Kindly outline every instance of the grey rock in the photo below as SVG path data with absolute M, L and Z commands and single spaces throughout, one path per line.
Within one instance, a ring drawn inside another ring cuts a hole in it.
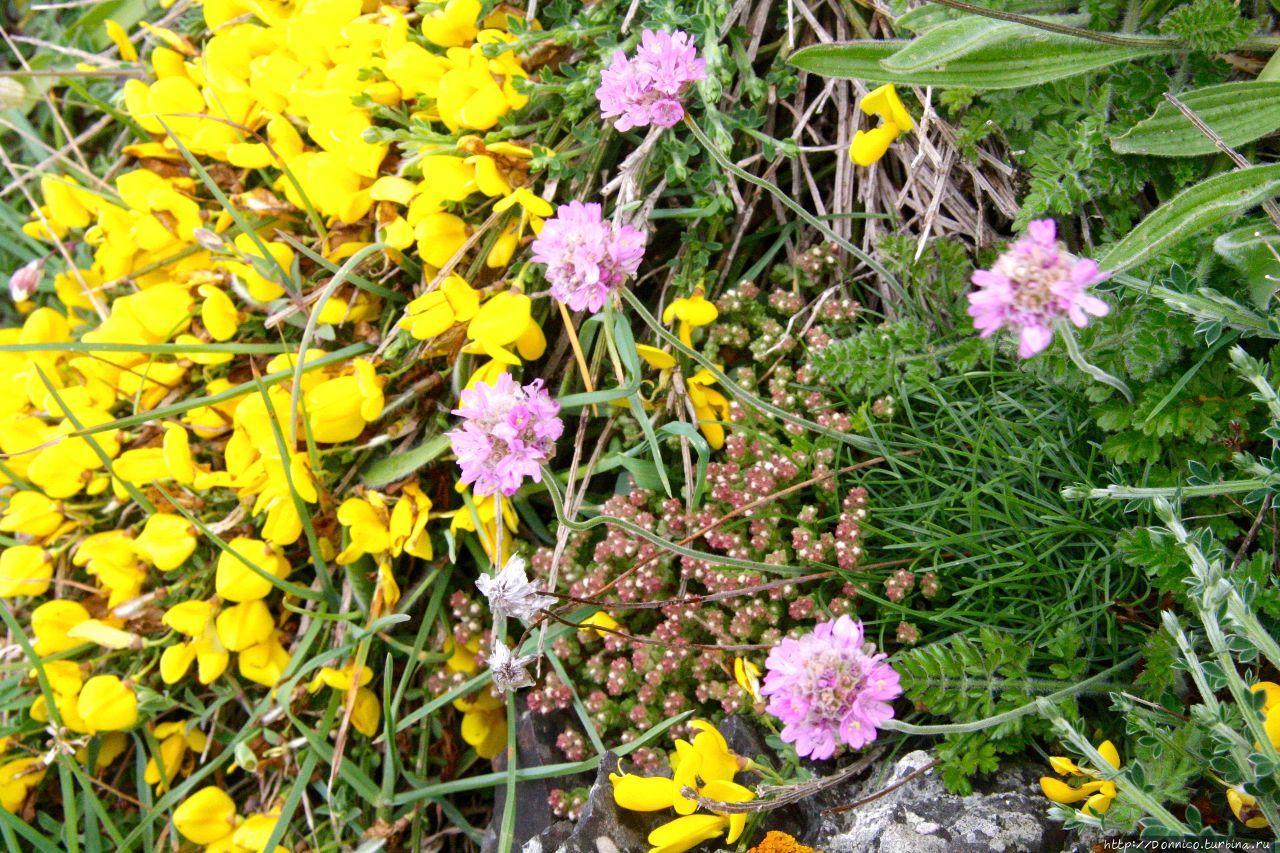
M 609 773 L 621 773 L 618 758 L 612 752 L 602 755 L 596 778 L 590 790 L 587 802 L 576 824 L 560 821 L 526 843 L 521 853 L 631 853 L 648 849 L 647 836 L 656 827 L 671 817 L 661 812 L 651 814 L 632 812 L 619 808 L 614 801 Z
M 772 753 L 765 744 L 762 731 L 752 719 L 744 715 L 732 715 L 724 719 L 718 726 L 718 730 L 724 736 L 729 749 L 739 756 L 749 759 L 754 759 L 764 756 L 772 758 Z
M 566 780 L 560 779 L 537 779 L 517 782 L 514 837 L 516 848 L 548 829 L 556 821 L 549 804 L 549 796 L 552 789 Z M 553 751 L 557 721 L 524 709 L 518 716 L 516 737 L 517 767 L 529 768 L 555 764 L 560 760 Z M 493 817 L 481 845 L 481 853 L 493 853 L 497 847 L 506 795 L 505 783 L 495 787 L 495 803 Z M 499 772 L 505 769 L 505 752 L 494 759 L 494 769 Z
M 868 797 L 900 781 L 929 764 L 933 758 L 925 751 L 914 751 L 900 758 L 886 777 L 879 774 L 859 785 L 851 785 L 817 797 L 806 807 L 812 819 L 804 843 L 829 853 L 1038 853 L 1064 850 L 1066 838 L 1061 826 L 1047 818 L 1048 805 L 1038 789 L 1039 769 L 1026 764 L 1008 766 L 966 798 L 948 792 L 936 771 L 925 772 L 879 798 L 847 812 L 831 814 L 824 810 Z

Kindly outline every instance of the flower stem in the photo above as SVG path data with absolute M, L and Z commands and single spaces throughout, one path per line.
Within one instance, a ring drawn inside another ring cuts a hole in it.
M 1132 393 L 1124 381 L 1094 365 L 1086 359 L 1080 348 L 1073 329 L 1065 323 L 1059 321 L 1058 326 L 1072 361 L 1077 367 L 1097 381 L 1105 384 L 1119 391 L 1129 403 L 1133 403 Z
M 933 725 L 915 725 L 891 719 L 877 726 L 885 730 L 916 735 L 942 735 L 970 733 L 987 729 L 1021 717 L 1040 712 L 1046 707 L 1052 708 L 1055 703 L 1082 693 L 1100 682 L 1104 682 L 1117 673 L 1129 668 L 1141 658 L 1142 654 L 1138 652 L 1115 666 L 1049 695 L 1039 698 L 1013 709 L 985 718 L 971 722 Z

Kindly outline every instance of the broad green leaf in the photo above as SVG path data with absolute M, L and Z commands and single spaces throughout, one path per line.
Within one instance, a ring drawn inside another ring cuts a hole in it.
M 962 87 L 980 90 L 1009 89 L 1035 85 L 1081 74 L 1120 62 L 1169 53 L 1176 47 L 1171 41 L 1169 49 L 1110 45 L 1047 32 L 1007 39 L 997 44 L 988 45 L 936 68 L 914 71 L 891 71 L 881 63 L 910 43 L 902 40 L 859 41 L 811 46 L 799 51 L 790 58 L 791 65 L 820 76 L 855 79 L 876 83 Z
M 1121 271 L 1150 259 L 1172 244 L 1280 194 L 1280 163 L 1222 173 L 1182 191 L 1156 209 L 1123 238 L 1112 246 L 1097 262 L 1104 271 Z
M 1192 110 L 1230 146 L 1234 147 L 1253 141 L 1280 128 L 1280 82 L 1243 81 L 1209 86 L 1178 96 Z M 1172 103 L 1162 102 L 1152 115 L 1121 135 L 1111 139 L 1112 148 L 1119 153 L 1175 157 L 1214 154 L 1217 150 L 1215 144 L 1199 130 Z
M 973 15 L 969 15 L 933 27 L 881 62 L 882 67 L 891 72 L 913 72 L 941 66 L 960 57 L 973 53 L 983 47 L 1003 42 L 1011 38 L 1030 37 L 1037 34 L 1026 25 Z M 1052 19 L 1065 24 L 1082 23 L 1082 15 Z
M 417 447 L 405 453 L 384 458 L 370 465 L 363 473 L 362 479 L 366 485 L 377 487 L 407 477 L 415 471 L 438 458 L 449 446 L 449 438 L 444 435 L 437 435 L 430 438 Z
M 1249 287 L 1250 295 L 1256 307 L 1267 310 L 1277 290 L 1280 279 L 1280 260 L 1275 252 L 1280 248 L 1280 236 L 1275 226 L 1267 222 L 1255 222 L 1233 229 L 1221 235 L 1215 240 L 1214 249 L 1217 254 L 1240 272 Z
M 946 22 L 969 16 L 969 13 L 934 3 L 930 3 L 908 11 L 894 20 L 894 29 L 920 33 Z M 1067 0 L 1052 0 L 1048 3 L 1041 0 L 1007 0 L 1002 6 L 1003 11 L 1026 14 L 1037 13 L 1065 12 L 1070 10 L 1073 4 Z M 1089 16 L 1076 16 L 1080 25 L 1087 23 Z

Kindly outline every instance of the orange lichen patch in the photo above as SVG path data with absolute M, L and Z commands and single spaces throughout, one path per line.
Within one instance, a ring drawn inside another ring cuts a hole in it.
M 751 849 L 748 853 L 822 853 L 822 852 L 801 844 L 792 836 L 786 833 L 778 831 L 770 831 L 759 844 Z

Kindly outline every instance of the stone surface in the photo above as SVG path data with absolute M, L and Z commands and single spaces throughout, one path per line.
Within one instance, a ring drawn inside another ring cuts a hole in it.
M 609 773 L 618 771 L 618 758 L 612 753 L 604 753 L 584 809 L 576 824 L 560 821 L 523 845 L 522 853 L 629 853 L 648 850 L 647 835 L 657 826 L 669 819 L 673 815 L 661 813 L 650 814 L 631 812 L 618 808 L 613 799 Z
M 517 783 L 514 839 L 516 848 L 548 829 L 556 821 L 549 804 L 549 796 L 552 788 L 565 784 L 567 780 L 560 778 L 521 781 Z M 517 767 L 529 768 L 561 763 L 564 758 L 554 751 L 555 732 L 560 721 L 525 710 L 519 714 L 517 722 Z M 482 853 L 496 852 L 506 794 L 505 784 L 495 787 L 494 816 L 485 834 L 481 848 Z M 505 752 L 496 757 L 493 770 L 500 772 L 505 769 Z
M 1039 770 L 1029 765 L 1014 765 L 1004 768 L 967 798 L 948 793 L 936 771 L 926 772 L 879 798 L 847 812 L 832 814 L 824 810 L 871 796 L 932 762 L 932 755 L 918 750 L 900 758 L 886 778 L 877 773 L 871 780 L 828 792 L 803 805 L 810 824 L 801 841 L 829 853 L 1037 853 L 1064 850 L 1066 836 L 1060 825 L 1047 818 L 1047 805 L 1038 788 Z

